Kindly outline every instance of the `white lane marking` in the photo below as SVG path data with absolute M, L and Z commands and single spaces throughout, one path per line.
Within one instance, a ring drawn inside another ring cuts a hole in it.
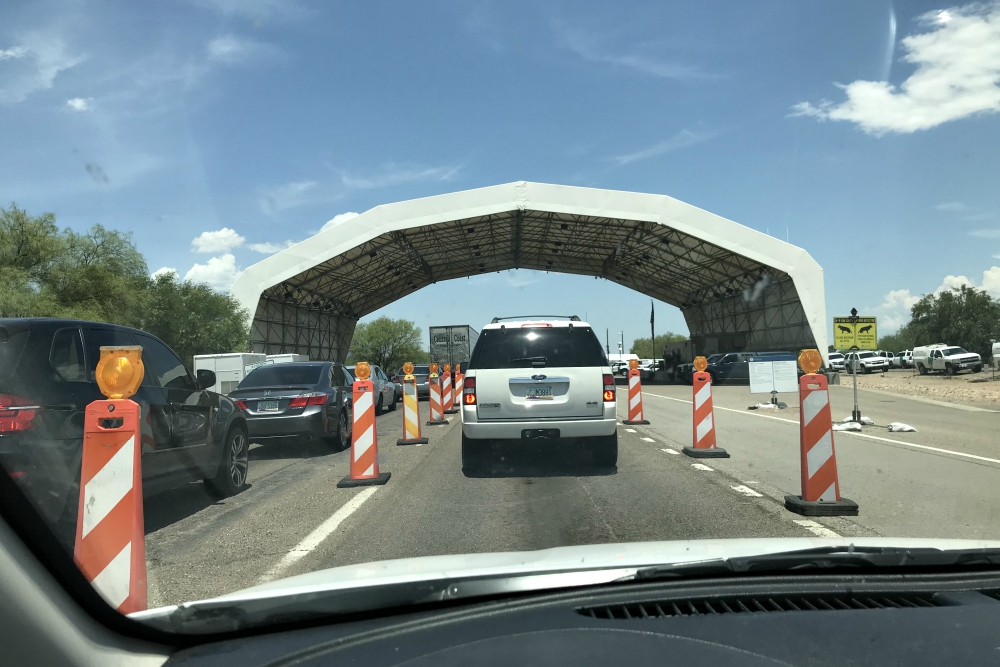
M 661 451 L 674 455 L 679 455 L 679 452 L 673 449 L 669 448 L 662 448 Z
M 372 486 L 363 490 L 352 498 L 315 529 L 290 551 L 260 579 L 260 583 L 266 583 L 275 579 L 292 565 L 315 549 L 367 500 L 376 492 L 379 487 Z
M 713 469 L 706 465 L 698 463 L 694 463 L 696 464 L 692 464 L 692 467 L 698 470 L 709 471 L 713 471 Z
M 991 458 L 962 452 L 891 439 L 857 432 L 841 431 L 837 435 L 845 435 L 890 443 L 913 448 L 920 449 L 999 464 L 1000 459 Z M 752 417 L 770 419 L 799 426 L 799 421 L 756 413 L 749 413 L 743 410 L 715 406 L 714 410 L 722 410 Z M 659 395 L 647 392 L 646 396 L 653 396 L 669 400 L 691 404 L 693 401 Z
M 794 523 L 804 528 L 819 537 L 841 537 L 840 535 L 822 525 L 815 521 L 809 520 L 794 520 Z
M 635 429 L 626 429 L 625 428 L 626 432 L 632 433 L 636 433 L 638 431 Z
M 646 437 L 642 437 L 641 440 L 648 442 L 655 442 L 655 440 L 651 438 Z
M 762 494 L 744 485 L 739 485 L 730 487 L 737 492 L 749 497 L 762 497 Z

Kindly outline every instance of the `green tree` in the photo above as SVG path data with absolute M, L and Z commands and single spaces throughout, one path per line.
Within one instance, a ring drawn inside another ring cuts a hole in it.
M 877 344 L 880 349 L 895 353 L 914 348 L 913 334 L 908 325 L 904 325 L 895 333 L 880 337 Z
M 936 295 L 932 294 L 926 295 L 911 308 L 912 319 L 900 332 L 906 336 L 912 336 L 914 345 L 925 345 L 935 343 L 946 343 L 959 346 L 988 358 L 991 352 L 992 341 L 1000 339 L 1000 302 L 990 297 L 986 292 L 965 285 Z
M 633 342 L 629 351 L 630 354 L 635 354 L 643 358 L 659 359 L 663 357 L 663 348 L 667 343 L 687 340 L 688 336 L 671 332 L 667 332 L 661 335 L 656 335 L 655 344 L 651 347 L 649 338 L 636 338 Z
M 391 376 L 406 361 L 418 363 L 429 361 L 429 354 L 421 348 L 421 329 L 411 321 L 402 319 L 396 320 L 383 316 L 369 322 L 360 323 L 356 326 L 349 354 L 350 363 L 365 361 L 379 366 Z

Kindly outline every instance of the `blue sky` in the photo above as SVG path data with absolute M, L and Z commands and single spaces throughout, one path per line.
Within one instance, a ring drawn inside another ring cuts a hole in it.
M 851 307 L 880 316 L 884 332 L 904 322 L 907 308 L 919 295 L 966 282 L 1000 295 L 1000 114 L 1000 4 L 952 7 L 934 2 L 852 2 L 542 3 L 534 2 L 314 3 L 286 0 L 201 0 L 149 3 L 54 0 L 0 5 L 0 199 L 36 212 L 53 211 L 61 225 L 81 230 L 97 223 L 132 232 L 152 271 L 167 267 L 225 290 L 240 271 L 292 240 L 303 240 L 333 218 L 382 203 L 520 180 L 664 193 L 806 248 L 825 269 L 828 315 L 845 314 Z M 601 280 L 520 271 L 435 285 L 378 312 L 420 323 L 481 323 L 498 314 L 574 312 L 627 338 L 648 334 L 649 299 Z M 656 329 L 685 330 L 678 310 L 659 303 Z

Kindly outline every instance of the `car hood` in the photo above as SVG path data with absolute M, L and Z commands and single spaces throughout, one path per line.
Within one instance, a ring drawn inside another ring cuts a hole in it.
M 605 580 L 587 579 L 586 584 L 609 583 L 638 568 L 719 559 L 746 557 L 780 552 L 841 545 L 908 548 L 959 549 L 1000 548 L 1000 541 L 897 538 L 761 538 L 647 542 L 560 547 L 534 551 L 432 556 L 372 562 L 324 569 L 255 586 L 211 599 L 231 602 L 333 591 L 345 591 L 404 583 L 437 581 L 461 578 L 563 573 L 593 570 L 608 570 Z M 178 606 L 169 606 L 129 614 L 137 620 L 151 620 L 170 615 Z

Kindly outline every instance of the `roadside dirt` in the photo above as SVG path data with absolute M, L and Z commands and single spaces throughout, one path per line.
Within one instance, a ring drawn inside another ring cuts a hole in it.
M 858 389 L 871 389 L 913 396 L 919 396 L 947 402 L 971 405 L 978 407 L 993 409 L 1000 409 L 1000 374 L 989 370 L 974 374 L 963 373 L 950 378 L 939 374 L 917 375 L 910 369 L 893 371 L 883 374 L 858 375 Z M 850 374 L 840 373 L 840 385 L 853 387 L 853 379 Z

